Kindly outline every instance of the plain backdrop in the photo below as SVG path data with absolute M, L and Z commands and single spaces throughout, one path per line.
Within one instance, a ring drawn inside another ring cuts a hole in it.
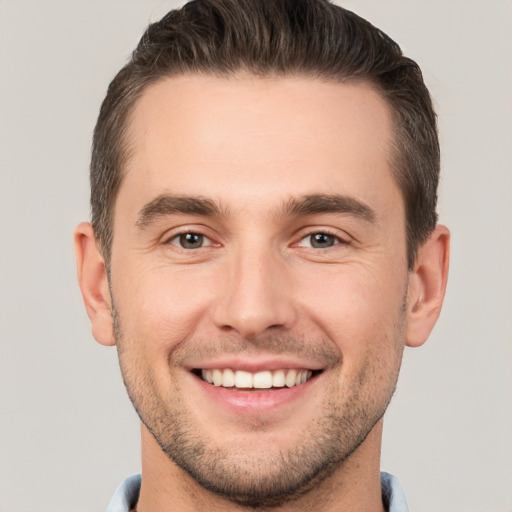
M 76 283 L 72 237 L 75 224 L 88 218 L 88 164 L 92 131 L 105 88 L 131 52 L 148 22 L 158 18 L 178 3 L 159 0 L 0 0 L 0 467 L 0 512 L 88 512 L 104 510 L 116 485 L 126 476 L 139 471 L 139 425 L 120 380 L 115 349 L 102 347 L 93 340 Z M 422 349 L 407 349 L 399 385 L 385 422 L 382 468 L 400 477 L 412 512 L 512 512 L 512 0 L 353 0 L 342 3 L 374 23 L 399 42 L 406 54 L 419 61 L 438 109 L 443 155 L 443 174 L 440 192 L 440 220 L 451 228 L 453 236 L 451 272 L 444 312 L 430 340 Z

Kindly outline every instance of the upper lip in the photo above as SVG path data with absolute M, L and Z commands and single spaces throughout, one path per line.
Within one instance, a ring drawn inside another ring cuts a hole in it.
M 234 357 L 225 356 L 218 358 L 210 359 L 203 361 L 198 360 L 192 364 L 187 365 L 190 370 L 197 369 L 225 369 L 240 370 L 254 373 L 267 370 L 294 369 L 323 370 L 324 366 L 318 362 L 304 361 L 299 358 L 271 357 L 248 357 L 242 358 L 238 356 Z

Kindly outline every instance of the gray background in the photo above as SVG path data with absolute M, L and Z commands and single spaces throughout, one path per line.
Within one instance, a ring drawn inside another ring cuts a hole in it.
M 146 24 L 177 3 L 159 0 L 0 0 L 0 406 L 0 512 L 75 512 L 103 510 L 120 479 L 139 470 L 138 422 L 121 384 L 115 351 L 94 343 L 76 284 L 72 240 L 74 225 L 88 218 L 88 160 L 92 128 L 108 83 L 134 47 Z M 440 197 L 441 219 L 453 232 L 451 274 L 444 312 L 428 344 L 406 352 L 400 383 L 386 420 L 382 467 L 400 477 L 414 512 L 512 512 L 512 272 L 512 151 L 512 2 L 508 0 L 358 0 L 343 3 L 390 34 L 422 67 L 439 112 L 443 151 L 443 176 Z

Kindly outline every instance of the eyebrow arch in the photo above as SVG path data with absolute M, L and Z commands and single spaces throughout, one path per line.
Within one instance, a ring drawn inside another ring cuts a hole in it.
M 157 197 L 145 205 L 139 212 L 137 217 L 136 226 L 140 228 L 144 228 L 153 222 L 159 217 L 175 214 L 184 214 L 208 216 L 220 216 L 223 210 L 220 205 L 209 199 L 201 197 L 177 196 L 164 194 Z
M 306 215 L 326 213 L 344 213 L 372 223 L 376 221 L 377 216 L 374 210 L 362 202 L 352 197 L 335 194 L 314 194 L 304 196 L 300 198 L 291 198 L 286 204 L 284 210 L 284 215 L 289 216 Z
M 314 194 L 295 198 L 290 198 L 285 204 L 279 216 L 292 216 L 309 215 L 325 213 L 344 213 L 371 222 L 375 222 L 376 215 L 373 209 L 355 198 L 336 194 Z M 204 197 L 182 196 L 176 196 L 168 194 L 164 194 L 157 197 L 145 205 L 140 211 L 137 217 L 136 226 L 141 229 L 146 227 L 160 217 L 175 214 L 181 214 L 198 215 L 212 217 L 226 215 L 227 211 L 218 203 Z

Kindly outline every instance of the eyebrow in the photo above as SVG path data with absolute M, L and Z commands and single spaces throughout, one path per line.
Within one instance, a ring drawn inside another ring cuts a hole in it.
M 275 218 L 299 216 L 327 213 L 343 213 L 370 222 L 375 222 L 376 214 L 374 210 L 359 200 L 349 196 L 334 194 L 313 194 L 295 198 L 290 198 L 278 212 Z M 179 196 L 164 194 L 157 197 L 145 205 L 139 212 L 136 223 L 137 227 L 143 228 L 154 222 L 157 218 L 175 214 L 182 214 L 197 215 L 209 217 L 220 216 L 227 216 L 229 210 L 223 207 L 220 203 L 208 198 L 191 196 Z
M 207 216 L 209 217 L 222 215 L 224 209 L 217 203 L 208 198 L 187 196 L 177 196 L 166 194 L 157 197 L 145 205 L 139 212 L 136 224 L 138 228 L 143 228 L 155 221 L 157 218 L 175 214 L 185 214 Z
M 284 215 L 290 216 L 320 214 L 323 213 L 343 213 L 370 222 L 375 222 L 377 217 L 375 211 L 370 207 L 354 197 L 335 194 L 314 194 L 304 196 L 300 198 L 291 198 L 285 206 L 284 211 Z

